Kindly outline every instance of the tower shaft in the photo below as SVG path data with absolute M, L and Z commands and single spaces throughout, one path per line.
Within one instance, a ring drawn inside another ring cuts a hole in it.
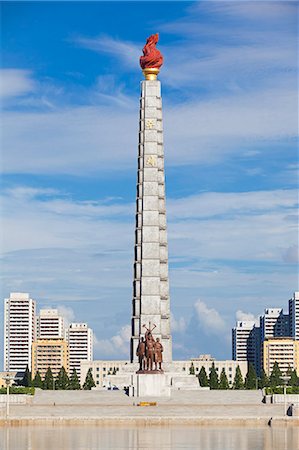
M 170 331 L 170 309 L 168 267 L 168 248 L 166 218 L 165 191 L 164 162 L 161 89 L 159 80 L 143 80 L 141 84 L 139 139 L 137 187 L 136 221 L 135 238 L 135 253 L 133 295 L 131 361 L 137 361 L 136 351 L 140 337 L 146 330 L 143 325 L 149 328 L 154 326 L 153 335 L 155 339 L 159 336 L 164 349 L 163 356 L 164 362 L 172 362 L 172 343 Z

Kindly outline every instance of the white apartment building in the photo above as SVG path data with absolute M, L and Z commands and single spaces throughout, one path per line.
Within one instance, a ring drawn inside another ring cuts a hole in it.
M 64 318 L 59 314 L 57 309 L 41 309 L 39 315 L 36 322 L 37 326 L 37 338 L 42 339 L 49 339 L 58 338 L 63 339 L 65 336 L 64 322 Z
M 35 323 L 35 318 L 36 304 L 35 300 L 31 299 L 28 293 L 11 293 L 9 298 L 4 300 L 4 370 L 9 371 L 24 372 L 28 364 L 29 370 L 31 366 L 31 357 L 32 343 L 35 339 L 36 334 Z
M 236 326 L 232 330 L 232 356 L 233 360 L 238 361 L 248 361 L 253 362 L 255 359 L 255 343 L 253 337 L 253 332 L 255 325 L 255 321 L 237 321 Z
M 261 338 L 262 342 L 267 338 L 286 336 L 288 336 L 289 332 L 289 323 L 288 319 L 289 319 L 288 315 L 283 315 L 283 308 L 269 308 L 264 310 L 264 314 L 260 318 Z
M 88 361 L 92 361 L 93 357 L 93 334 L 92 329 L 87 327 L 89 326 L 85 323 L 71 323 L 67 331 L 67 339 L 69 343 L 69 373 L 71 374 L 75 367 L 79 380 L 80 378 L 80 361 L 84 360 Z
M 299 340 L 299 291 L 298 291 L 293 294 L 293 296 L 289 301 L 289 313 L 290 331 L 290 335 L 293 339 L 298 340 Z

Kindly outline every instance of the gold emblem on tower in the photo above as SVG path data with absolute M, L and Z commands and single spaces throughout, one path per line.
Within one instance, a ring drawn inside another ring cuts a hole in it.
M 146 165 L 148 166 L 155 167 L 157 163 L 156 157 L 154 155 L 150 155 L 147 159 L 146 161 Z
M 148 119 L 145 121 L 145 125 L 147 129 L 153 129 L 155 125 L 155 120 L 153 119 Z

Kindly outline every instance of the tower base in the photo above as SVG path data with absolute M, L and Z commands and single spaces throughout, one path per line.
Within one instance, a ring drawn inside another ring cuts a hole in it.
M 169 378 L 163 373 L 157 373 L 151 374 L 147 373 L 145 374 L 134 374 L 132 378 L 133 392 L 133 397 L 169 397 L 171 394 L 171 390 L 169 382 Z

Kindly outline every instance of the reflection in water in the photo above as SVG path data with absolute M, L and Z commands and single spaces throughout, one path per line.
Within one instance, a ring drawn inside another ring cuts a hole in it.
M 2 450 L 111 450 L 151 450 L 155 449 L 168 450 L 253 450 L 299 450 L 299 431 L 296 427 L 289 428 L 285 427 L 273 428 L 267 427 L 255 428 L 221 427 L 174 426 L 149 426 L 145 427 L 105 426 L 37 426 L 0 428 L 0 442 Z

